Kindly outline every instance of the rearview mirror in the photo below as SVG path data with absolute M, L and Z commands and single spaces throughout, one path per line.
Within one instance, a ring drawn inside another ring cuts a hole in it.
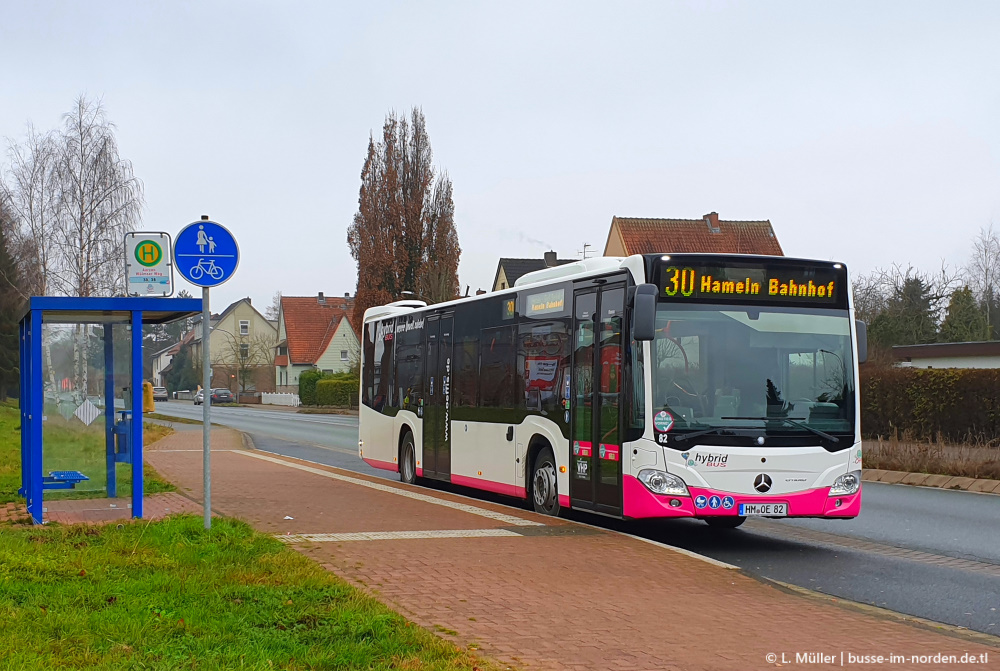
M 858 361 L 859 364 L 866 362 L 868 357 L 867 324 L 860 320 L 856 320 L 857 347 Z
M 658 293 L 656 285 L 647 283 L 636 287 L 633 303 L 632 316 L 632 338 L 637 341 L 653 341 L 655 333 L 656 298 Z

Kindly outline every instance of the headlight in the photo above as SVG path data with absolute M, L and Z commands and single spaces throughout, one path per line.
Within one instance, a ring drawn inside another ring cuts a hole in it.
M 649 469 L 644 469 L 638 473 L 638 479 L 651 491 L 657 494 L 679 496 L 690 496 L 686 485 L 682 479 L 674 475 L 659 470 Z
M 843 474 L 837 477 L 832 486 L 829 493 L 830 496 L 837 496 L 850 495 L 855 493 L 859 490 L 861 483 L 861 471 L 853 471 L 849 473 Z

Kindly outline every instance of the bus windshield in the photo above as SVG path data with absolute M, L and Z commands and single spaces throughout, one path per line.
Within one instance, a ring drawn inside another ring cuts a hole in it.
M 848 447 L 854 431 L 854 371 L 848 311 L 842 310 L 774 307 L 682 305 L 662 303 L 657 308 L 656 335 L 652 345 L 652 386 L 654 415 L 665 410 L 673 421 L 659 424 L 680 440 L 685 433 L 728 435 L 763 435 L 816 440 L 818 434 Z

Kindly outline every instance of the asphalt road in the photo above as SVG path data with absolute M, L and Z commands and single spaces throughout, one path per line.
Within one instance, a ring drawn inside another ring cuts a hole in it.
M 574 519 L 643 536 L 740 566 L 747 572 L 867 604 L 1000 636 L 1000 496 L 865 482 L 862 512 L 855 520 L 751 520 L 735 531 L 719 531 L 692 520 L 623 522 L 573 512 Z M 212 421 L 248 432 L 259 449 L 396 480 L 396 474 L 371 468 L 357 457 L 357 417 L 339 415 L 307 415 L 284 411 L 213 407 Z M 156 405 L 160 414 L 201 419 L 201 408 L 180 401 Z M 434 482 L 433 487 L 517 505 L 514 500 Z

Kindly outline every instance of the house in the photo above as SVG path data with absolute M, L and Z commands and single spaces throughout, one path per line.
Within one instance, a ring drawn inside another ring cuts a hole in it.
M 277 331 L 273 323 L 253 307 L 251 298 L 245 297 L 231 304 L 220 314 L 210 316 L 210 358 L 212 366 L 212 388 L 226 387 L 234 391 L 273 391 L 273 362 Z M 197 317 L 192 342 L 192 357 L 197 361 L 202 360 L 201 323 Z
M 151 376 L 153 386 L 166 386 L 164 382 L 164 375 L 169 369 L 169 365 L 173 358 L 179 351 L 181 343 L 177 342 L 170 345 L 153 354 L 152 363 L 152 371 Z
M 674 253 L 727 253 L 784 256 L 783 251 L 769 221 L 721 221 L 716 212 L 710 212 L 700 219 L 669 219 L 613 217 L 603 256 L 629 256 L 635 254 Z
M 543 259 L 507 258 L 500 258 L 498 265 L 492 291 L 496 291 L 512 287 L 517 280 L 525 274 L 548 267 L 566 264 L 572 261 L 567 259 L 557 259 L 556 251 L 545 252 Z
M 893 357 L 900 367 L 927 368 L 1000 368 L 1000 341 L 985 341 L 981 342 L 939 343 L 916 345 L 892 346 Z
M 297 393 L 300 373 L 309 370 L 319 370 L 332 373 L 349 371 L 358 357 L 359 343 L 356 333 L 350 321 L 350 316 L 354 303 L 349 293 L 342 298 L 327 297 L 321 292 L 316 296 L 301 297 L 281 296 L 278 318 L 278 338 L 275 361 L 275 384 L 277 391 Z

